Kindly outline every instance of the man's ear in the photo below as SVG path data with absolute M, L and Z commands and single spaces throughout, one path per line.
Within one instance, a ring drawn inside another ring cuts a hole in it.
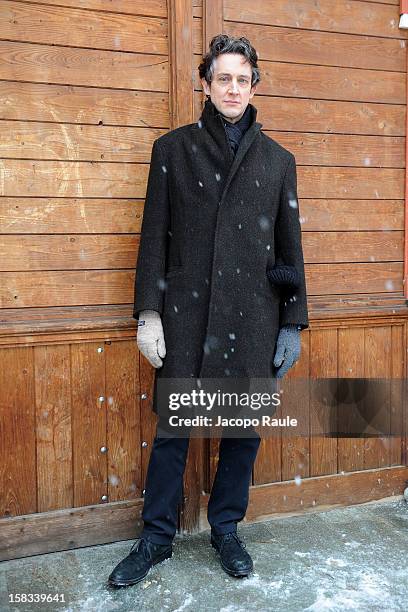
M 200 80 L 204 91 L 207 96 L 210 96 L 210 88 L 205 78 L 201 78 Z
M 250 96 L 250 98 L 252 98 L 256 92 L 257 88 L 257 84 L 255 84 L 255 85 L 251 87 Z

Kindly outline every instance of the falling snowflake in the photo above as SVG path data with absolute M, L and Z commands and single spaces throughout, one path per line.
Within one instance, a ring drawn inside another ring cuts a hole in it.
M 198 120 L 197 124 L 199 128 L 202 128 L 202 121 L 200 120 Z
M 221 177 L 219 173 L 216 173 L 215 176 L 216 180 L 219 181 L 220 181 Z
M 192 294 L 194 298 L 195 296 L 195 298 L 199 297 L 199 293 L 197 291 L 193 291 Z
M 300 486 L 299 485 L 301 484 L 301 480 L 302 480 L 300 476 L 301 475 L 296 475 L 294 480 L 295 480 L 296 485 Z
M 229 333 L 229 337 L 231 340 L 235 340 L 236 338 L 235 333 Z
M 256 186 L 259 187 L 260 185 L 259 181 L 256 179 L 255 182 Z
M 269 230 L 270 226 L 270 224 L 269 219 L 265 216 L 263 215 L 258 218 L 258 222 L 262 230 L 265 231 Z
M 200 181 L 198 181 L 199 186 L 202 187 L 203 187 L 203 183 Z
M 292 208 L 297 209 L 298 207 L 298 203 L 296 199 L 289 199 L 289 206 Z
M 162 168 L 161 166 L 163 173 L 167 173 L 167 169 L 165 165 L 162 165 Z
M 394 284 L 392 280 L 387 280 L 385 283 L 385 288 L 390 291 L 394 289 Z
M 217 348 L 219 344 L 219 341 L 217 336 L 210 335 L 207 339 L 206 343 L 209 348 Z

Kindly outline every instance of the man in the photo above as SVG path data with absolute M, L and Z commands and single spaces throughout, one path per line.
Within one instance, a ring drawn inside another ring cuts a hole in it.
M 198 68 L 207 99 L 199 121 L 170 131 L 154 141 L 146 197 L 136 274 L 134 316 L 138 321 L 137 341 L 139 349 L 156 369 L 153 409 L 158 414 L 157 383 L 160 378 L 280 378 L 300 356 L 300 330 L 309 326 L 296 183 L 296 168 L 294 155 L 262 132 L 256 119 L 257 109 L 250 103 L 260 79 L 256 51 L 247 39 L 218 35 L 211 41 L 209 51 Z M 172 556 L 172 542 L 177 528 L 177 507 L 182 498 L 182 485 L 189 438 L 158 437 L 156 432 L 147 472 L 143 513 L 144 529 L 128 555 L 116 566 L 109 578 L 110 584 L 120 586 L 135 584 L 144 578 L 152 566 Z M 219 555 L 222 568 L 232 576 L 247 576 L 253 569 L 252 560 L 237 532 L 237 523 L 243 519 L 247 508 L 251 473 L 261 439 L 256 437 L 221 438 L 217 471 L 209 500 L 207 516 L 211 527 L 211 543 Z

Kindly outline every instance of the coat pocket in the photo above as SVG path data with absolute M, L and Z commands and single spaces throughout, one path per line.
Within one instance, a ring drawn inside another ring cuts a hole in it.
M 273 267 L 267 268 L 266 273 L 272 287 L 284 293 L 287 292 L 293 292 L 299 287 L 300 281 L 298 271 L 294 266 L 286 265 L 278 261 Z

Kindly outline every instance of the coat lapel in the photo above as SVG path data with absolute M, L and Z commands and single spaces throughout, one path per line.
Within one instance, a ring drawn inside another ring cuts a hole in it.
M 239 167 L 246 153 L 259 133 L 262 124 L 256 121 L 257 109 L 251 104 L 249 105 L 251 109 L 251 123 L 242 138 L 234 158 L 221 115 L 210 99 L 207 99 L 200 120 L 217 144 L 221 151 L 223 158 L 229 160 L 229 170 L 222 194 L 220 204 L 221 204 L 227 193 L 229 186 Z

